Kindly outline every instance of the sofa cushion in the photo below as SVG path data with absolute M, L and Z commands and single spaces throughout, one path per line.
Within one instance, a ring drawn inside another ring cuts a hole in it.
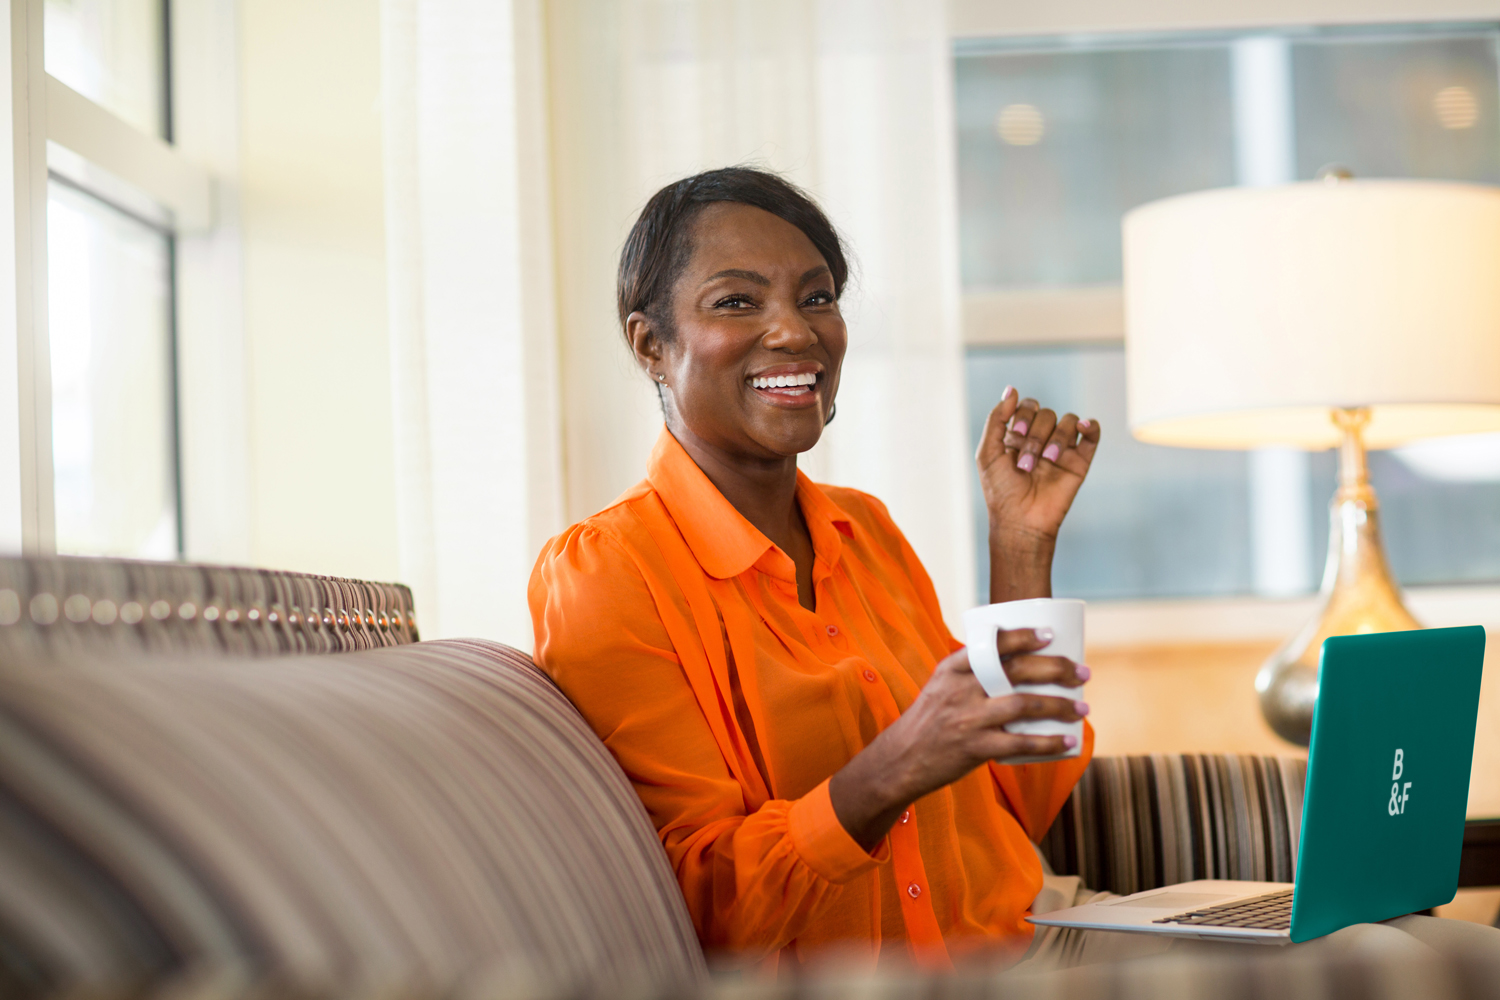
M 1094 758 L 1039 847 L 1057 874 L 1081 876 L 1084 885 L 1123 895 L 1194 879 L 1217 879 L 1292 882 L 1299 840 L 1306 761 L 1302 758 L 1241 755 L 1154 755 Z
M 248 975 L 274 974 L 314 986 L 397 980 L 443 984 L 485 968 L 557 988 L 673 989 L 701 981 L 705 965 L 678 887 L 640 802 L 616 764 L 561 693 L 518 651 L 487 641 L 444 641 L 317 657 L 70 662 L 64 665 L 0 664 L 0 967 L 13 985 L 116 983 L 201 967 L 243 967 Z

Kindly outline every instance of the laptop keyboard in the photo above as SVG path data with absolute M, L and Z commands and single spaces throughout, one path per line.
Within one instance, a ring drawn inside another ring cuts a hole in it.
M 1290 928 L 1293 894 L 1293 889 L 1284 889 L 1264 895 L 1186 912 L 1154 920 L 1156 924 L 1205 925 L 1217 927 L 1237 927 L 1274 930 L 1286 930 Z

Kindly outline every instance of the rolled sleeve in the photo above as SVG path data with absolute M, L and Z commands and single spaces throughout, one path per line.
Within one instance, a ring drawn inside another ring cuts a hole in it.
M 874 854 L 865 851 L 846 831 L 835 814 L 829 792 L 829 780 L 824 780 L 815 788 L 793 803 L 788 814 L 788 826 L 794 848 L 806 865 L 821 877 L 834 884 L 844 884 L 888 861 L 890 854 L 887 840 L 882 840 Z

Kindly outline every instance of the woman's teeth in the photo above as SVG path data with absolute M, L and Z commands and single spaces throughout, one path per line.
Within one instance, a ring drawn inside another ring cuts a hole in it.
M 750 380 L 753 388 L 760 389 L 808 386 L 816 384 L 817 376 L 814 372 L 802 374 L 761 377 L 755 377 Z

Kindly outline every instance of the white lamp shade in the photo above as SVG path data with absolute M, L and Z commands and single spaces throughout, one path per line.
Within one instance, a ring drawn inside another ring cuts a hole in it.
M 1388 447 L 1424 437 L 1500 430 L 1500 189 L 1460 184 L 1404 181 L 1347 181 L 1208 191 L 1154 202 L 1127 213 L 1124 222 L 1124 278 L 1129 419 L 1134 435 L 1145 442 L 1207 448 L 1248 448 L 1279 444 L 1320 450 L 1338 443 L 1329 408 L 1367 406 L 1373 411 L 1364 439 L 1370 447 Z

